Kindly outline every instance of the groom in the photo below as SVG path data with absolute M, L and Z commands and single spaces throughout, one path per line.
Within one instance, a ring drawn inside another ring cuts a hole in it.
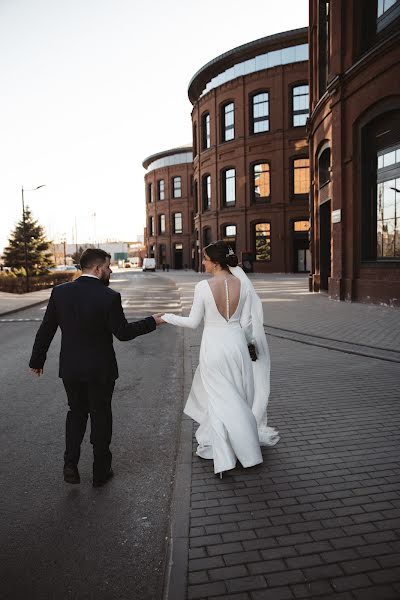
M 162 322 L 157 314 L 139 321 L 128 323 L 123 312 L 120 294 L 108 287 L 111 272 L 110 263 L 111 256 L 101 249 L 86 249 L 79 260 L 83 275 L 74 281 L 54 287 L 47 308 L 43 321 L 37 333 L 29 365 L 32 371 L 38 376 L 42 375 L 48 349 L 59 326 L 62 332 L 59 371 L 67 394 L 69 409 L 66 420 L 66 447 L 64 455 L 64 480 L 68 483 L 81 483 L 78 468 L 80 448 L 85 432 L 89 413 L 91 421 L 91 433 L 90 440 L 93 446 L 93 487 L 101 487 L 114 475 L 111 466 L 112 455 L 109 448 L 112 434 L 112 420 L 111 401 L 118 370 L 113 344 L 113 335 L 123 342 L 153 331 Z

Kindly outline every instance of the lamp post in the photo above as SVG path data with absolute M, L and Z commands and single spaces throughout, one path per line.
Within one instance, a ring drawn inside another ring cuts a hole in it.
M 22 211 L 23 227 L 24 249 L 25 266 L 26 276 L 26 292 L 29 292 L 29 280 L 28 259 L 27 243 L 26 236 L 26 230 L 25 213 L 24 194 L 24 189 L 22 185 Z M 34 188 L 26 190 L 25 191 L 34 191 L 45 186 L 45 183 Z

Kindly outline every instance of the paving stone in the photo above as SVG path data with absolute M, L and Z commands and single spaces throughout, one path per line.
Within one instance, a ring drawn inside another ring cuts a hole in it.
M 218 544 L 211 546 L 207 547 L 207 551 L 210 556 L 224 555 L 237 552 L 241 552 L 243 549 L 242 543 L 236 542 L 234 543 L 228 543 Z
M 214 583 L 209 583 L 197 585 L 188 585 L 188 600 L 201 599 L 206 598 L 212 595 L 226 592 L 226 585 L 222 582 L 212 582 Z
M 372 582 L 369 577 L 363 574 L 356 575 L 332 578 L 332 584 L 335 590 L 340 591 L 352 590 L 357 588 L 371 586 Z
M 249 571 L 252 575 L 272 573 L 281 571 L 287 569 L 287 567 L 283 560 L 270 560 L 268 561 L 264 561 L 252 563 L 247 565 Z
M 215 556 L 213 557 L 208 557 L 200 558 L 189 560 L 188 567 L 189 571 L 206 570 L 213 568 L 221 567 L 225 566 L 221 556 Z
M 224 567 L 216 569 L 211 569 L 208 571 L 208 575 L 211 581 L 224 580 L 230 578 L 242 577 L 248 575 L 248 571 L 244 565 L 236 565 L 234 566 Z
M 225 581 L 226 586 L 229 592 L 235 592 L 250 591 L 255 590 L 262 589 L 267 587 L 267 583 L 264 577 L 260 575 L 256 576 L 249 576 L 241 578 L 235 579 L 230 579 Z
M 251 596 L 253 600 L 292 600 L 294 597 L 292 592 L 289 587 L 280 587 L 269 590 L 268 589 L 261 591 L 252 592 Z
M 256 562 L 260 561 L 261 557 L 260 553 L 257 551 L 249 551 L 247 552 L 243 551 L 237 553 L 225 554 L 222 556 L 224 561 L 227 566 L 239 564 L 244 563 L 242 564 L 247 564 L 249 569 L 251 562 Z
M 268 586 L 270 587 L 288 585 L 303 582 L 307 579 L 304 574 L 301 570 L 295 569 L 293 570 L 287 570 L 283 572 L 279 573 L 275 573 L 267 575 Z
M 291 588 L 296 599 L 308 598 L 331 594 L 334 590 L 328 581 L 312 581 L 305 584 L 297 584 L 291 587 Z
M 396 590 L 391 587 L 387 586 L 374 586 L 370 589 L 366 588 L 358 589 L 353 589 L 352 592 L 356 600 L 399 600 L 399 594 Z

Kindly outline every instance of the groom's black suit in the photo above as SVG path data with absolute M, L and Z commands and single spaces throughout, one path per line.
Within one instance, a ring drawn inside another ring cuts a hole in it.
M 94 453 L 93 473 L 94 479 L 100 480 L 105 478 L 111 467 L 111 454 L 109 446 L 111 440 L 112 426 L 111 402 L 115 381 L 118 377 L 118 369 L 113 344 L 113 334 L 121 341 L 127 341 L 156 329 L 156 322 L 152 316 L 137 322 L 128 323 L 123 312 L 120 294 L 104 285 L 102 281 L 93 277 L 82 276 L 75 281 L 57 286 L 53 289 L 43 321 L 36 335 L 29 367 L 37 369 L 43 368 L 49 347 L 59 325 L 62 333 L 59 372 L 67 393 L 70 410 L 67 414 L 65 464 L 74 466 L 78 464 L 81 444 L 86 427 L 89 412 L 91 416 L 91 441 Z

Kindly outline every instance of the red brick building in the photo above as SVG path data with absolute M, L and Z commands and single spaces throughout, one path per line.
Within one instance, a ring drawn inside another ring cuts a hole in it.
M 313 291 L 326 290 L 332 298 L 400 305 L 400 0 L 363 1 L 359 0 L 310 0 L 310 111 L 309 130 L 311 173 L 311 199 L 313 267 L 310 284 Z
M 192 103 L 194 196 L 195 200 L 195 269 L 200 268 L 202 250 L 209 242 L 224 238 L 234 247 L 241 260 L 250 259 L 256 272 L 288 272 L 309 270 L 309 163 L 305 124 L 308 116 L 308 30 L 304 28 L 262 38 L 231 50 L 209 62 L 196 73 L 189 84 L 188 96 Z
M 194 258 L 193 241 L 193 162 L 192 149 L 191 145 L 169 150 L 152 155 L 145 159 L 142 164 L 146 171 L 145 179 L 146 201 L 146 236 L 147 256 L 156 258 L 157 268 L 167 265 L 175 269 L 180 269 L 185 267 L 194 268 L 193 256 Z

